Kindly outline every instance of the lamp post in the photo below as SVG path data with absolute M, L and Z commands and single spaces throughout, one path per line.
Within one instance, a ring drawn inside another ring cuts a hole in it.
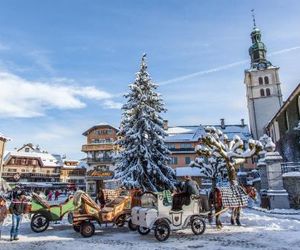
M 5 137 L 1 134 L 0 135 L 0 189 L 2 189 L 3 182 L 2 181 L 3 164 L 4 151 L 5 147 L 5 143 L 10 140 L 9 138 Z

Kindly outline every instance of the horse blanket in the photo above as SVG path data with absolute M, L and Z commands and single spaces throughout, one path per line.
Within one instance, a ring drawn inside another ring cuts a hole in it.
M 248 196 L 242 187 L 238 185 L 233 185 L 229 187 L 222 187 L 218 189 L 220 190 L 222 197 L 222 201 L 223 207 L 233 208 L 236 207 L 243 207 L 247 206 L 248 202 Z

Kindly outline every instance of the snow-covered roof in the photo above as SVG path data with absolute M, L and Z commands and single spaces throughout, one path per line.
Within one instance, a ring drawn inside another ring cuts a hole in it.
M 81 162 L 76 160 L 65 160 L 63 166 L 63 168 L 68 169 L 82 169 L 87 168 L 87 164 L 85 162 Z M 67 162 L 72 162 L 74 165 L 67 164 L 69 163 Z
M 285 177 L 300 177 L 300 172 L 298 171 L 294 171 L 296 172 L 288 172 L 283 174 L 282 176 Z
M 205 133 L 204 128 L 201 126 L 177 126 L 175 127 L 171 127 L 166 131 L 168 135 L 166 138 L 166 142 L 197 142 L 200 137 Z
M 201 125 L 197 126 L 183 126 L 169 127 L 167 131 L 166 131 L 168 135 L 166 138 L 166 142 L 197 142 L 205 133 L 205 127 L 210 126 L 212 126 L 216 128 L 221 130 L 223 133 L 227 135 L 230 140 L 233 139 L 234 135 L 238 135 L 243 140 L 247 140 L 251 138 L 251 135 L 248 126 L 244 125 L 226 125 L 223 127 L 220 125 Z
M 39 152 L 33 151 L 29 152 L 21 151 L 10 151 L 5 157 L 5 162 L 8 162 L 11 157 L 18 157 L 33 158 L 37 158 L 41 160 L 42 166 L 47 167 L 62 167 L 63 164 L 60 155 L 52 154 L 45 152 Z
M 175 169 L 176 175 L 177 177 L 188 176 L 199 176 L 206 177 L 201 173 L 199 168 L 185 167 L 179 167 Z
M 0 140 L 4 141 L 2 140 L 7 141 L 11 140 L 11 139 L 5 136 L 1 133 L 0 134 Z

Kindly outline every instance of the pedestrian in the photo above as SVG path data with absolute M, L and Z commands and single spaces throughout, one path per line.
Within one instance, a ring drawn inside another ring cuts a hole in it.
M 99 202 L 101 208 L 103 208 L 105 205 L 106 204 L 105 197 L 103 190 L 100 188 L 96 197 L 95 201 L 98 205 Z
M 6 201 L 4 197 L 0 195 L 0 241 L 1 239 L 1 234 L 2 226 L 4 222 L 4 221 L 7 216 L 8 211 L 6 205 Z
M 18 236 L 19 232 L 19 229 L 23 214 L 25 213 L 27 205 L 27 201 L 26 200 L 24 191 L 20 191 L 16 199 L 14 199 L 11 203 L 9 207 L 9 210 L 12 215 L 12 225 L 10 235 L 10 241 L 17 240 L 19 240 Z
M 47 197 L 47 200 L 50 201 L 52 200 L 52 196 L 53 194 L 51 190 L 50 190 Z
M 58 198 L 60 194 L 59 190 L 56 190 L 55 193 L 55 200 L 58 200 Z
M 176 211 L 181 210 L 183 205 L 189 205 L 190 201 L 190 196 L 193 195 L 199 195 L 199 188 L 198 184 L 194 181 L 192 179 L 190 176 L 186 176 L 184 177 L 185 181 L 182 188 L 182 192 L 180 189 L 180 192 L 176 192 L 173 197 L 173 201 L 172 210 Z

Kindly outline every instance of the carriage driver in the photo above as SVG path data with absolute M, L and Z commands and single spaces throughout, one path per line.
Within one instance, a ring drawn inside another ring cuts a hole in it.
M 189 205 L 190 201 L 190 196 L 193 195 L 199 195 L 199 188 L 198 184 L 194 181 L 192 179 L 190 176 L 185 176 L 184 179 L 184 184 L 181 192 L 177 193 L 174 194 L 173 199 L 173 203 L 172 210 L 182 210 L 182 206 L 185 205 Z

